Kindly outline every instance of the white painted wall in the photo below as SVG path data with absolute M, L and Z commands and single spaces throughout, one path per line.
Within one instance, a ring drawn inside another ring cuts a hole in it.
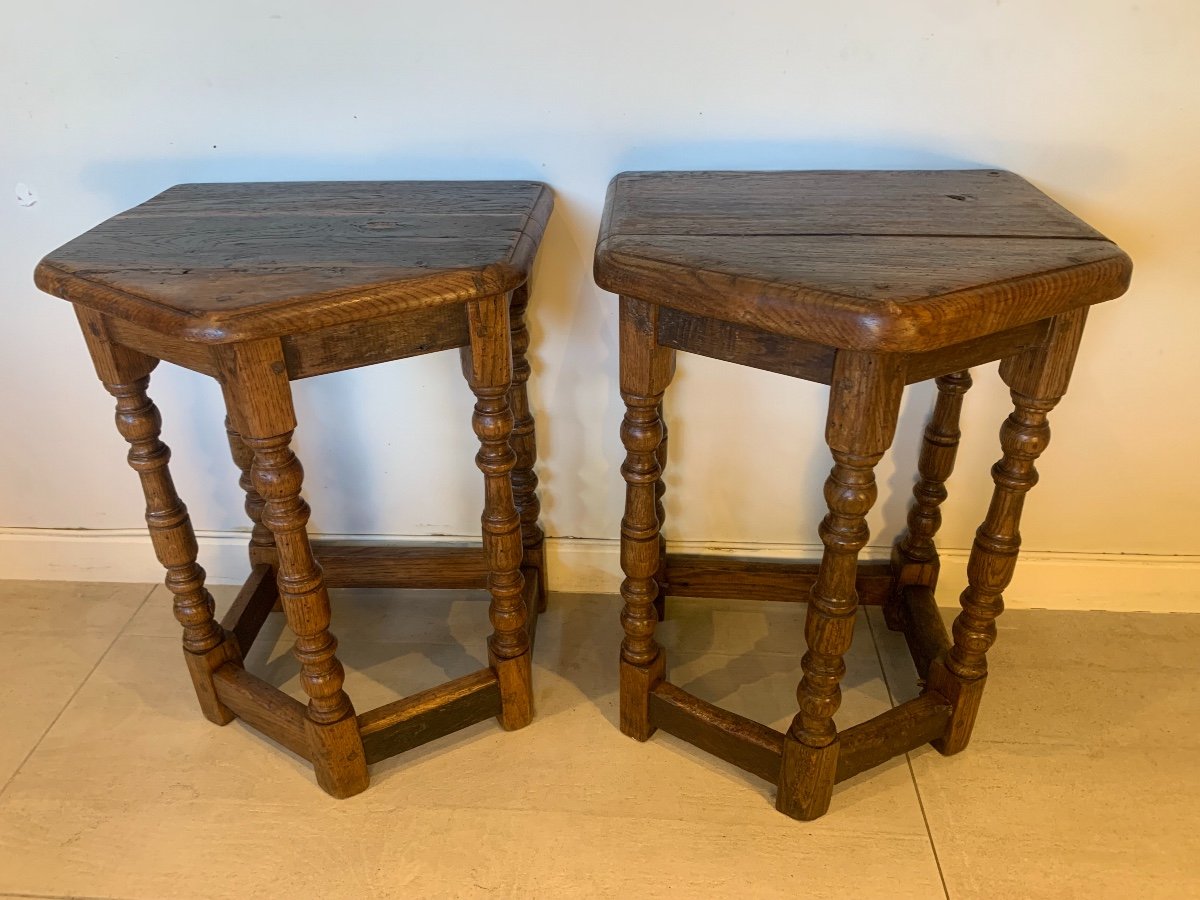
M 1029 548 L 1088 553 L 1197 554 L 1199 478 L 1200 190 L 1195 160 L 1200 138 L 1200 4 L 1187 0 L 756 2 L 552 2 L 322 3 L 213 0 L 192 4 L 115 1 L 101 4 L 14 3 L 1 36 L 0 293 L 4 297 L 0 373 L 5 438 L 0 443 L 0 525 L 25 528 L 135 529 L 141 501 L 68 306 L 33 289 L 30 272 L 43 252 L 174 183 L 199 180 L 534 177 L 554 185 L 559 203 L 538 264 L 531 330 L 546 526 L 552 536 L 615 537 L 622 504 L 614 300 L 591 284 L 591 255 L 606 183 L 623 169 L 998 166 L 1020 172 L 1121 244 L 1136 262 L 1129 295 L 1093 311 L 1072 391 L 1052 420 L 1056 432 L 1023 528 Z M 299 383 L 299 443 L 317 530 L 346 533 L 471 534 L 477 529 L 480 478 L 473 468 L 468 396 L 452 353 Z M 668 505 L 672 538 L 705 542 L 814 543 L 827 456 L 822 439 L 824 387 L 687 357 L 669 399 L 673 445 Z M 242 528 L 240 497 L 224 443 L 219 392 L 202 377 L 164 367 L 154 382 L 180 488 L 200 529 Z M 968 399 L 964 443 L 943 530 L 947 546 L 964 548 L 983 509 L 1007 398 L 990 366 Z M 894 458 L 882 465 L 873 543 L 886 543 L 901 525 L 930 387 L 910 392 Z

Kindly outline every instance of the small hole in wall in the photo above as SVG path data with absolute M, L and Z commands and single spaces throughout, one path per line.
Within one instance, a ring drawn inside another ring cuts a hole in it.
M 15 187 L 15 194 L 18 205 L 25 207 L 31 207 L 37 204 L 38 198 L 33 188 L 22 182 L 18 182 Z

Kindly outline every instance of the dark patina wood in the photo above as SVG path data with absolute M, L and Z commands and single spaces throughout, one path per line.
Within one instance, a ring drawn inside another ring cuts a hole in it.
M 538 521 L 535 433 L 526 390 L 528 275 L 553 202 L 548 187 L 533 182 L 348 182 L 180 185 L 102 224 L 44 258 L 34 276 L 40 288 L 73 302 L 99 377 L 117 402 L 117 423 L 147 498 L 147 521 L 184 633 L 184 653 L 204 715 L 222 725 L 237 717 L 312 762 L 319 786 L 335 797 L 348 797 L 368 787 L 368 764 L 494 715 L 506 729 L 524 726 L 532 716 L 531 652 L 537 612 L 545 596 L 543 537 Z M 460 349 L 465 377 L 476 401 L 473 423 L 482 448 L 477 459 L 485 481 L 482 547 L 419 546 L 309 540 L 309 509 L 301 496 L 303 470 L 290 445 L 296 425 L 289 381 L 446 349 Z M 492 599 L 488 670 L 360 715 L 343 688 L 344 673 L 330 625 L 330 586 L 488 589 Z M 252 529 L 249 547 L 251 574 L 220 624 L 215 621 L 188 514 L 171 481 L 158 411 L 147 395 L 150 371 L 162 359 L 218 379 L 228 411 L 226 430 Z M 245 671 L 242 660 L 278 600 L 293 634 L 307 706 Z
M 683 739 L 749 772 L 771 781 L 777 780 L 785 735 L 766 726 L 706 702 L 667 682 L 659 682 L 649 697 L 650 718 L 654 726 Z
M 952 713 L 952 705 L 937 693 L 929 692 L 889 710 L 870 720 L 842 731 L 839 735 L 839 751 L 834 782 L 840 782 L 880 764 L 898 755 L 915 749 L 938 738 L 943 734 Z
M 221 622 L 222 628 L 234 638 L 243 656 L 249 651 L 271 612 L 276 609 L 279 598 L 274 569 L 271 564 L 259 563 L 254 566 L 249 577 L 244 583 Z
M 786 602 L 807 602 L 809 590 L 815 581 L 819 567 L 817 563 L 739 558 L 710 554 L 668 554 L 666 558 L 665 577 L 661 590 L 664 596 L 759 600 Z M 856 570 L 855 583 L 861 605 L 882 605 L 893 593 L 893 579 L 889 563 L 859 563 Z
M 381 707 L 358 717 L 368 763 L 375 762 L 416 747 L 481 721 L 501 714 L 501 695 L 499 683 L 495 670 L 488 668 Z
M 314 542 L 314 551 L 330 584 L 337 587 L 394 588 L 460 588 L 481 589 L 487 587 L 488 561 L 481 548 L 473 546 L 401 546 L 372 541 L 347 541 L 319 540 Z
M 932 587 L 920 584 L 902 586 L 898 584 L 896 594 L 899 620 L 893 629 L 903 632 L 919 678 L 926 679 L 930 664 L 941 657 L 951 647 L 951 641 L 941 617 Z
M 619 174 L 610 185 L 595 258 L 596 283 L 619 294 L 626 501 L 622 532 L 624 638 L 620 674 L 621 729 L 641 741 L 660 727 L 778 785 L 777 807 L 790 816 L 809 820 L 826 812 L 834 784 L 927 742 L 948 754 L 967 746 L 986 678 L 986 658 L 1019 548 L 1018 524 L 1024 496 L 1037 479 L 1033 463 L 1048 441 L 1047 415 L 1065 391 L 1088 306 L 1117 297 L 1127 288 L 1132 264 L 1119 248 L 1015 174 L 994 170 L 910 172 L 648 172 Z M 824 488 L 829 511 L 818 530 L 825 550 L 820 565 L 665 553 L 661 531 L 665 433 L 662 405 L 678 350 L 830 385 L 826 438 L 835 464 Z M 797 715 L 784 735 L 691 696 L 666 680 L 665 652 L 654 639 L 655 605 L 669 595 L 809 601 Z M 972 550 L 962 611 L 948 636 L 934 599 L 939 563 L 934 542 L 959 439 L 959 418 L 972 367 L 997 360 L 1015 406 L 1001 433 L 1002 459 L 994 468 L 995 496 Z M 857 606 L 883 602 L 888 625 L 905 633 L 923 695 L 865 723 L 839 730 L 834 722 Z M 857 562 L 869 538 L 865 519 L 878 494 L 872 470 L 891 444 L 904 385 L 937 378 L 938 398 L 924 437 L 907 532 L 896 542 L 890 565 Z
M 238 666 L 224 666 L 214 674 L 218 694 L 239 719 L 305 759 L 314 761 L 305 725 L 307 716 L 305 705 L 267 682 Z

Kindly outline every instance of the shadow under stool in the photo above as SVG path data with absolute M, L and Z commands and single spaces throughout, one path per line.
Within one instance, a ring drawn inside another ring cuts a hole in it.
M 641 172 L 619 174 L 610 184 L 595 259 L 595 281 L 620 296 L 620 389 L 626 408 L 622 429 L 626 499 L 621 538 L 624 637 L 620 665 L 621 731 L 644 742 L 658 727 L 777 785 L 777 809 L 797 819 L 812 820 L 827 812 L 834 784 L 928 742 L 945 755 L 968 744 L 987 676 L 986 660 L 1021 543 L 1018 526 L 1025 495 L 1037 481 L 1034 463 L 1049 441 L 1048 414 L 1065 393 L 1089 306 L 1121 295 L 1128 287 L 1132 263 L 1118 247 L 1022 179 L 1002 170 L 961 171 Z M 661 403 L 674 371 L 677 350 L 830 385 L 825 437 L 835 462 L 823 490 L 829 511 L 818 529 L 825 549 L 820 564 L 768 562 L 668 553 L 661 534 L 667 438 Z M 798 712 L 785 734 L 706 702 L 667 682 L 665 654 L 653 636 L 665 596 L 797 600 L 809 593 Z M 959 438 L 959 411 L 971 381 L 968 368 L 996 360 L 1015 407 L 999 431 L 1002 457 L 992 469 L 994 497 L 971 550 L 961 612 L 948 636 L 933 599 L 939 565 L 934 540 Z M 888 626 L 904 633 L 924 689 L 920 696 L 859 725 L 839 730 L 834 721 L 858 604 L 882 604 Z M 938 397 L 923 440 L 907 531 L 896 541 L 890 564 L 857 563 L 869 536 L 865 519 L 878 494 L 872 471 L 892 443 L 903 388 L 936 378 Z
M 339 799 L 359 793 L 368 786 L 368 765 L 495 715 L 506 730 L 528 725 L 532 715 L 531 656 L 535 624 L 546 590 L 535 464 L 534 425 L 526 395 L 528 276 L 554 200 L 547 186 L 530 182 L 299 182 L 179 185 L 113 218 L 51 253 L 38 266 L 34 280 L 42 290 L 73 303 L 97 373 L 116 403 L 116 422 L 145 493 L 147 523 L 183 632 L 183 652 L 204 716 L 220 725 L 237 718 L 311 762 L 320 787 Z M 296 424 L 289 381 L 457 347 L 474 403 L 473 427 L 481 445 L 476 460 L 485 480 L 481 547 L 402 546 L 309 540 L 306 528 L 310 510 L 300 495 L 303 472 L 289 445 Z M 328 587 L 486 588 L 491 592 L 488 668 L 359 715 L 343 688 L 344 673 L 331 632 Z M 222 387 L 228 415 L 225 425 L 253 528 L 249 546 L 251 574 L 224 619 L 216 622 L 192 526 L 167 469 L 171 451 L 160 441 L 160 414 L 147 394 L 150 373 L 161 359 L 214 377 Z M 293 632 L 307 706 L 245 670 L 242 661 L 278 600 Z

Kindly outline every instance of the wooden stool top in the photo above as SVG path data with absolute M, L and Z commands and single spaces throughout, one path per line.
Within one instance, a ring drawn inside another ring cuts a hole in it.
M 595 281 L 605 289 L 685 312 L 839 348 L 888 352 L 920 352 L 970 340 L 1121 295 L 1128 286 L 1132 265 L 1125 252 L 1017 175 L 999 170 L 945 171 L 647 172 L 621 173 L 610 183 L 595 259 Z
M 48 255 L 37 267 L 34 280 L 42 290 L 103 314 L 185 341 L 220 344 L 292 333 L 505 293 L 525 282 L 553 204 L 551 189 L 537 182 L 394 182 L 182 184 L 114 217 Z

